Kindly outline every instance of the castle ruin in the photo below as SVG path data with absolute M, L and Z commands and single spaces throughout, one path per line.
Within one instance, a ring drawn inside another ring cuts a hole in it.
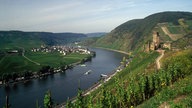
M 156 49 L 160 48 L 160 37 L 159 32 L 155 32 L 154 30 L 153 35 L 153 37 L 152 42 L 147 41 L 149 42 L 145 45 L 145 51 L 147 52 L 151 50 L 158 50 Z
M 146 52 L 152 51 L 156 50 L 160 48 L 166 48 L 171 49 L 171 43 L 169 42 L 161 42 L 160 40 L 160 36 L 159 32 L 153 31 L 153 33 L 152 38 L 153 36 L 152 42 L 149 41 L 145 44 L 144 49 Z

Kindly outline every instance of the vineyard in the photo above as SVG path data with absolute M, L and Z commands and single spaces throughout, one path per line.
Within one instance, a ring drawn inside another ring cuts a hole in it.
M 128 73 L 124 77 L 122 76 L 123 72 L 118 74 L 114 79 L 113 77 L 112 81 L 107 84 L 103 84 L 101 88 L 90 95 L 84 97 L 82 94 L 83 93 L 79 88 L 79 92 L 75 101 L 76 102 L 72 102 L 68 100 L 66 106 L 68 108 L 91 108 L 95 107 L 100 108 L 128 108 L 135 107 L 139 105 L 139 107 L 157 107 L 161 105 L 164 102 L 173 98 L 175 98 L 181 95 L 183 95 L 183 93 L 188 93 L 192 94 L 192 85 L 179 85 L 181 84 L 189 82 L 189 81 L 185 79 L 190 77 L 187 76 L 191 75 L 192 65 L 192 50 L 186 50 L 184 51 L 167 53 L 169 54 L 164 57 L 163 62 L 164 65 L 162 69 L 158 71 L 154 69 L 154 72 L 146 73 L 139 69 L 140 72 L 135 74 L 130 72 L 126 72 Z M 192 101 L 189 97 L 185 97 L 189 100 L 188 101 L 183 103 L 185 107 L 190 107 L 191 103 L 192 105 Z M 137 64 L 141 64 L 142 67 L 141 63 L 146 64 L 141 60 L 140 62 L 136 61 L 134 61 L 129 65 Z M 131 70 L 129 71 L 136 69 L 137 67 L 132 68 L 128 67 L 127 68 L 126 70 Z M 152 104 L 148 103 L 147 102 L 147 101 L 151 100 L 152 98 L 153 100 Z M 177 88 L 177 85 L 178 86 L 184 86 L 182 89 Z M 170 106 L 176 106 L 173 101 Z M 159 99 L 155 99 L 158 98 L 162 100 L 160 101 L 154 101 Z M 172 89 L 175 87 L 174 93 Z M 172 54 L 172 57 L 168 56 Z M 153 58 L 152 60 L 149 61 L 153 61 Z M 141 104 L 144 103 L 144 105 Z

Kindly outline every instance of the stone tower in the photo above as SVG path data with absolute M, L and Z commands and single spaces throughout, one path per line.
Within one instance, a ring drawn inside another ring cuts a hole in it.
M 159 48 L 160 44 L 160 39 L 159 35 L 160 37 L 159 32 L 155 32 L 154 30 L 153 35 L 153 40 L 151 48 L 153 48 L 150 50 L 155 50 Z

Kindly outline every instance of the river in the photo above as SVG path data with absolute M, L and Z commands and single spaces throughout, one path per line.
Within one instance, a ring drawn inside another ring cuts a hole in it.
M 62 102 L 67 100 L 68 97 L 71 98 L 77 95 L 78 87 L 79 87 L 84 90 L 88 89 L 90 87 L 96 83 L 100 79 L 100 75 L 103 74 L 109 74 L 116 68 L 120 65 L 120 62 L 125 54 L 120 53 L 102 49 L 93 48 L 89 50 L 91 50 L 96 52 L 96 57 L 92 58 L 92 60 L 90 61 L 85 63 L 86 66 L 77 65 L 72 69 L 70 69 L 65 72 L 61 73 L 57 73 L 53 75 L 48 76 L 47 78 L 39 79 L 34 79 L 26 83 L 21 83 L 14 85 L 16 86 L 11 86 L 8 88 L 3 87 L 5 86 L 0 86 L 0 108 L 4 107 L 5 101 L 5 97 L 8 93 L 9 97 L 9 103 L 11 104 L 11 108 L 35 108 L 37 99 L 40 106 L 43 107 L 43 101 L 46 90 L 50 90 L 52 94 L 52 97 L 55 103 L 62 103 Z M 90 74 L 85 75 L 85 73 L 89 70 Z

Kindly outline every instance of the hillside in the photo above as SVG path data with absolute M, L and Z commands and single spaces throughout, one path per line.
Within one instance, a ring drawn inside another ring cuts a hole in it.
M 138 19 L 129 21 L 119 26 L 113 30 L 105 36 L 100 38 L 92 38 L 87 41 L 88 45 L 92 44 L 94 46 L 107 48 L 126 51 L 142 51 L 134 54 L 133 58 L 128 56 L 123 59 L 121 63 L 123 64 L 127 57 L 130 61 L 120 72 L 117 68 L 115 76 L 108 78 L 111 80 L 105 79 L 101 82 L 99 87 L 88 95 L 84 95 L 80 89 L 75 102 L 71 103 L 69 99 L 65 105 L 70 108 L 77 107 L 87 107 L 110 108 L 131 108 L 135 107 L 144 108 L 166 108 L 164 107 L 172 108 L 179 107 L 183 108 L 187 107 L 191 107 L 192 103 L 192 86 L 190 77 L 192 76 L 192 62 L 191 64 L 192 57 L 191 42 L 192 36 L 191 31 L 192 17 L 192 13 L 186 12 L 163 12 L 161 13 L 154 14 L 142 19 Z M 154 32 L 155 30 L 155 35 L 160 35 L 159 41 L 159 46 L 166 45 L 161 43 L 170 42 L 174 50 L 168 50 L 165 48 L 158 48 L 154 51 L 144 52 L 144 47 L 148 41 L 149 44 L 153 40 Z
M 87 36 L 83 34 L 71 33 L 61 33 L 39 32 L 33 32 L 11 31 L 0 31 L 0 82 L 5 84 L 12 80 L 17 81 L 16 78 L 29 76 L 32 77 L 33 75 L 37 75 L 37 73 L 40 73 L 47 69 L 49 69 L 50 70 L 45 72 L 51 72 L 55 71 L 55 73 L 57 69 L 63 70 L 67 68 L 67 65 L 78 62 L 82 61 L 90 56 L 89 54 L 71 53 L 63 46 L 57 46 L 60 45 L 67 44 L 73 42 L 78 41 L 85 38 Z M 74 50 L 71 47 L 70 51 Z M 65 52 L 63 51 L 65 48 Z
M 76 41 L 77 41 L 86 37 L 86 35 L 78 33 L 60 33 L 42 32 L 31 32 L 13 31 L 0 31 L 0 49 L 10 48 L 15 47 L 22 47 L 27 48 L 38 47 L 43 44 L 43 45 L 47 45 L 64 44 L 70 43 Z
M 187 50 L 173 51 L 169 51 L 165 53 L 165 54 L 161 60 L 162 66 L 158 71 L 155 67 L 155 59 L 159 56 L 157 52 L 146 53 L 142 52 L 136 55 L 128 65 L 122 71 L 115 73 L 117 74 L 110 79 L 112 80 L 106 81 L 106 80 L 102 82 L 99 88 L 92 92 L 88 95 L 83 95 L 81 90 L 79 90 L 77 97 L 75 102 L 71 103 L 69 99 L 65 105 L 69 108 L 79 107 L 92 108 L 131 108 L 135 107 L 142 108 L 177 108 L 175 107 L 184 108 L 190 108 L 192 104 L 192 79 L 191 81 L 192 71 L 191 72 L 192 66 L 191 59 L 192 49 Z
M 95 44 L 94 45 L 98 47 L 102 47 L 109 48 L 126 51 L 141 50 L 142 50 L 143 46 L 148 40 L 152 40 L 152 33 L 156 26 L 160 23 L 170 22 L 168 23 L 171 24 L 176 25 L 174 26 L 180 25 L 179 20 L 179 19 L 183 19 L 187 22 L 189 30 L 191 30 L 191 26 L 192 14 L 191 12 L 160 12 L 162 13 L 158 13 L 145 17 L 147 18 L 141 19 L 137 19 L 126 22 L 117 27 L 108 34 L 105 36 L 97 40 Z M 177 31 L 179 31 L 174 29 L 176 28 L 170 28 L 168 29 L 172 29 L 171 32 Z M 168 38 L 164 41 L 168 41 L 170 39 Z
M 108 33 L 102 32 L 96 32 L 94 33 L 88 33 L 86 34 L 88 38 L 89 37 L 100 37 L 106 35 Z

